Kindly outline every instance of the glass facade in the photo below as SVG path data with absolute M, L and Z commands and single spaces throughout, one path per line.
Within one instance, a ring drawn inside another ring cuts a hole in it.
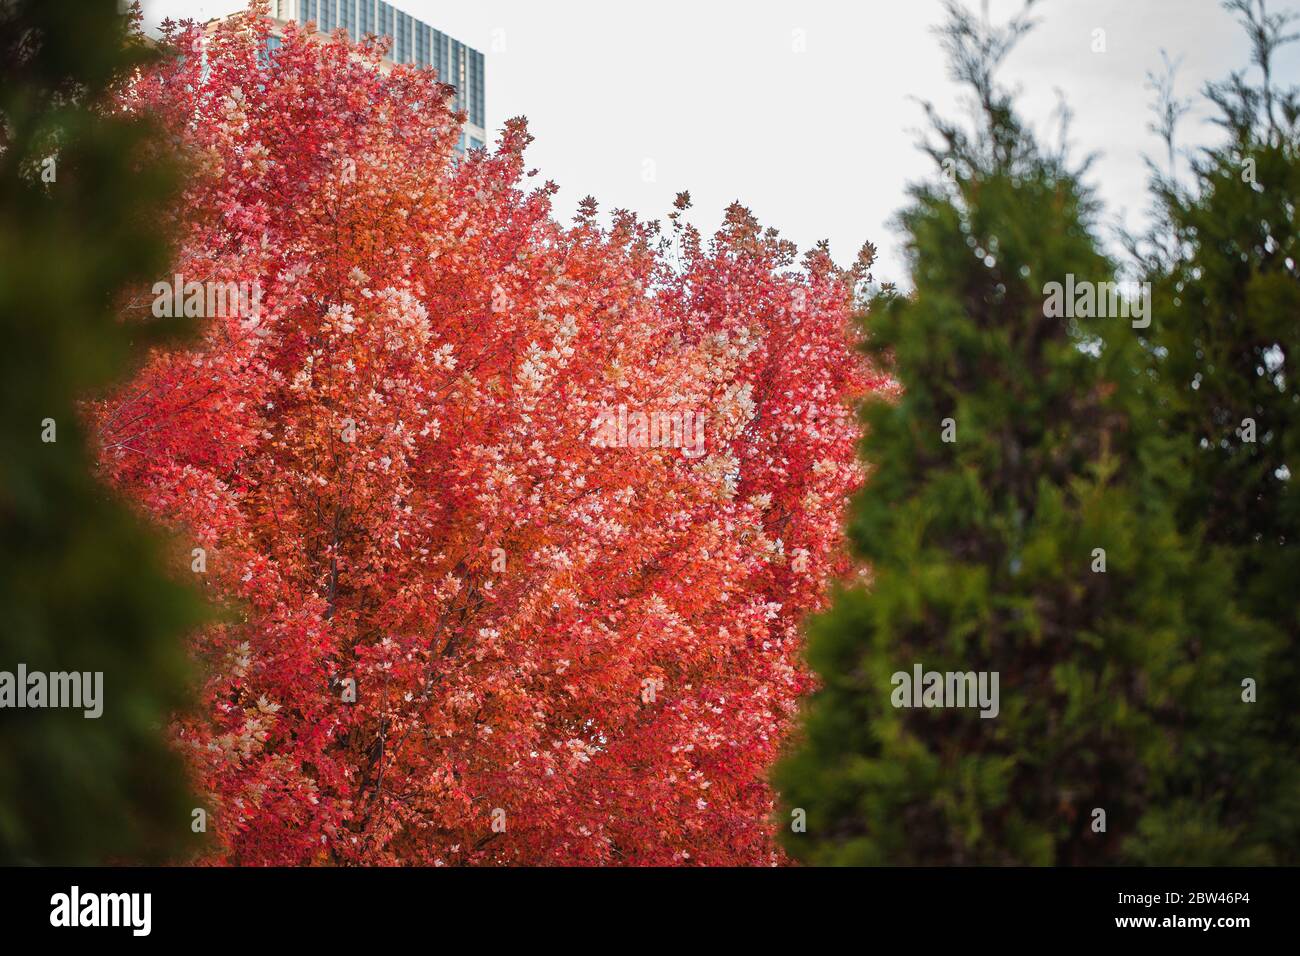
M 262 48 L 259 52 L 258 57 L 259 65 L 264 69 L 268 68 L 271 64 L 274 53 L 282 44 L 282 40 L 276 36 L 269 36 L 265 41 Z
M 462 71 L 463 61 L 462 50 L 459 44 L 452 43 L 451 48 L 451 58 L 448 72 L 441 77 L 443 81 L 452 84 L 456 89 L 454 101 L 454 107 L 458 110 L 462 109 L 462 99 L 461 92 L 463 88 L 464 78 Z
M 415 65 L 435 70 L 440 80 L 455 88 L 454 108 L 467 114 L 469 124 L 486 129 L 485 78 L 485 62 L 483 54 L 444 34 L 383 0 L 277 0 L 272 8 L 282 18 L 306 22 L 315 21 L 320 31 L 327 32 L 342 27 L 354 41 L 372 34 L 390 39 L 390 58 L 394 63 Z M 469 148 L 477 148 L 483 144 L 477 136 L 466 134 L 461 143 Z
M 399 11 L 397 15 L 397 27 L 395 57 L 395 62 L 402 64 L 411 63 L 411 46 L 412 18 L 407 14 Z
M 470 122 L 481 127 L 486 127 L 485 104 L 485 63 L 483 54 L 477 50 L 468 49 L 470 68 L 467 88 L 470 94 L 469 113 Z

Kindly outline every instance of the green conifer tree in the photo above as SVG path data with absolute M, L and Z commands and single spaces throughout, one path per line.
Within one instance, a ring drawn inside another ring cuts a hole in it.
M 158 332 L 118 321 L 114 307 L 123 290 L 165 273 L 169 254 L 158 228 L 179 179 L 147 125 L 103 110 L 109 88 L 150 53 L 131 39 L 116 0 L 18 0 L 0 5 L 0 311 L 4 348 L 0 350 L 0 541 L 0 670 L 16 678 L 20 664 L 30 672 L 102 672 L 101 717 L 88 719 L 82 709 L 17 708 L 11 698 L 0 712 L 0 863 L 84 863 L 165 858 L 195 841 L 183 766 L 166 742 L 168 716 L 182 704 L 186 675 L 183 635 L 203 613 L 194 593 L 165 573 L 162 544 L 92 478 L 91 440 L 78 418 L 76 400 L 128 373 L 132 353 Z
M 1027 11 L 999 28 L 951 3 L 944 39 L 955 76 L 973 91 L 976 122 L 971 130 L 931 115 L 937 136 L 926 147 L 942 172 L 937 180 L 917 186 L 902 218 L 915 290 L 873 302 L 866 320 L 871 355 L 892 369 L 903 389 L 897 401 L 870 401 L 864 411 L 869 479 L 853 506 L 849 527 L 856 552 L 871 567 L 870 587 L 845 591 L 811 629 L 808 657 L 824 683 L 807 708 L 802 737 L 776 771 L 786 848 L 797 858 L 816 864 L 1100 864 L 1127 860 L 1157 799 L 1169 800 L 1166 782 L 1207 744 L 1182 732 L 1189 712 L 1212 713 L 1225 735 L 1244 714 L 1229 676 L 1258 652 L 1228 599 L 1229 576 L 1199 563 L 1175 529 L 1170 507 L 1175 451 L 1154 411 L 1141 348 L 1142 300 L 1110 296 L 1115 270 L 1096 240 L 1097 205 L 1064 152 L 1040 147 L 993 74 L 1030 23 Z M 968 707 L 913 707 L 898 677 L 919 665 L 927 672 L 998 675 L 999 701 L 995 718 Z M 1208 797 L 1188 856 L 1248 858 Z
M 1300 487 L 1300 390 L 1296 362 L 1300 349 L 1300 102 L 1297 91 L 1276 89 L 1273 78 L 1277 50 L 1293 39 L 1294 14 L 1269 14 L 1263 0 L 1232 0 L 1223 5 L 1238 15 L 1251 40 L 1259 86 L 1244 71 L 1206 89 L 1227 139 L 1191 158 L 1190 176 L 1176 176 L 1173 123 L 1163 124 L 1172 167 L 1156 177 L 1157 222 L 1145 243 L 1133 243 L 1153 284 L 1157 320 L 1151 328 L 1151 372 L 1164 388 L 1162 414 L 1180 443 L 1179 521 L 1185 533 L 1204 539 L 1202 562 L 1229 570 L 1233 597 L 1264 634 L 1270 656 L 1235 675 L 1252 711 L 1250 724 L 1219 751 L 1203 754 L 1199 772 L 1173 784 L 1183 794 L 1218 778 L 1222 812 L 1241 842 L 1264 845 L 1270 862 L 1300 863 Z M 1178 803 L 1165 820 L 1151 820 L 1144 838 L 1144 859 L 1165 859 L 1184 840 L 1179 809 L 1199 800 Z M 1162 102 L 1176 102 L 1165 87 Z

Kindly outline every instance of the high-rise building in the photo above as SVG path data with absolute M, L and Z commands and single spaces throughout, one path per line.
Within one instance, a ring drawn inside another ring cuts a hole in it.
M 441 81 L 456 88 L 454 109 L 465 112 L 467 119 L 459 145 L 461 151 L 482 147 L 486 142 L 484 55 L 382 0 L 271 0 L 271 15 L 280 21 L 316 22 L 319 30 L 327 33 L 343 27 L 354 41 L 372 35 L 390 38 L 391 44 L 388 59 L 395 64 L 411 64 L 435 69 Z

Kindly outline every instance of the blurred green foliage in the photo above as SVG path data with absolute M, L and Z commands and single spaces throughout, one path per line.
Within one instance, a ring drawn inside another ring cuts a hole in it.
M 1165 384 L 1149 367 L 1152 355 L 1143 316 L 1044 314 L 1049 283 L 1111 283 L 1116 273 L 1096 239 L 1098 206 L 1063 150 L 1046 149 L 1016 116 L 1012 97 L 993 80 L 998 64 L 1030 25 L 1025 14 L 998 28 L 952 4 L 944 37 L 955 76 L 971 89 L 977 118 L 972 130 L 934 116 L 929 153 L 947 175 L 916 187 L 902 217 L 916 291 L 875 301 L 866 324 L 870 354 L 899 378 L 903 396 L 866 404 L 863 454 L 873 471 L 852 509 L 850 531 L 856 554 L 871 567 L 871 587 L 846 591 L 810 628 L 809 659 L 824 683 L 807 707 L 802 736 L 775 771 L 785 848 L 798 859 L 815 864 L 918 865 L 1251 864 L 1286 858 L 1260 779 L 1287 764 L 1277 747 L 1261 740 L 1267 712 L 1242 700 L 1242 678 L 1267 672 L 1280 646 L 1269 611 L 1236 600 L 1252 575 L 1206 557 L 1196 525 L 1178 518 L 1200 481 L 1186 469 L 1187 433 L 1168 419 Z M 985 720 L 973 709 L 894 707 L 890 675 L 919 665 L 932 672 L 998 672 L 1001 714 Z M 796 808 L 806 812 L 806 833 L 790 827 Z
M 1160 382 L 1161 415 L 1180 444 L 1179 468 L 1188 478 L 1178 503 L 1181 528 L 1203 542 L 1201 561 L 1229 570 L 1236 605 L 1269 633 L 1267 658 L 1245 674 L 1258 683 L 1258 700 L 1250 730 L 1224 752 L 1170 782 L 1183 810 L 1172 808 L 1144 834 L 1143 860 L 1162 861 L 1178 856 L 1205 814 L 1188 808 L 1208 803 L 1206 780 L 1225 779 L 1220 815 L 1270 846 L 1269 859 L 1290 865 L 1300 864 L 1300 368 L 1300 101 L 1296 92 L 1271 85 L 1277 50 L 1294 35 L 1294 14 L 1271 13 L 1255 0 L 1237 0 L 1224 5 L 1237 14 L 1253 44 L 1253 67 L 1262 80 L 1256 86 L 1244 71 L 1206 90 L 1226 138 L 1222 144 L 1192 156 L 1189 175 L 1159 174 L 1155 183 L 1158 217 L 1146 244 L 1137 247 L 1153 286 L 1158 322 L 1152 326 L 1150 374 Z
M 184 700 L 187 672 L 183 635 L 204 618 L 201 602 L 164 570 L 164 543 L 93 479 L 92 441 L 78 417 L 76 401 L 123 378 L 148 342 L 171 331 L 119 322 L 114 307 L 123 291 L 166 273 L 170 253 L 162 225 L 180 178 L 149 124 L 102 109 L 113 84 L 153 54 L 130 34 L 115 0 L 21 0 L 0 4 L 0 385 L 4 392 L 0 431 L 0 670 L 104 672 L 103 717 L 87 720 L 79 709 L 0 709 L 0 862 L 49 864 L 170 859 L 194 840 L 183 765 L 167 743 L 166 723 Z M 57 441 L 42 441 L 46 420 L 54 420 Z

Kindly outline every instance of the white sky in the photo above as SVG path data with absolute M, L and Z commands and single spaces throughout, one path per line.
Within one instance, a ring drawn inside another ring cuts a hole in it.
M 882 250 L 876 278 L 907 284 L 893 222 L 908 182 L 932 175 L 930 163 L 914 146 L 924 122 L 918 100 L 931 100 L 953 116 L 959 91 L 950 81 L 932 27 L 944 19 L 940 0 L 396 0 L 396 6 L 485 53 L 488 132 L 513 115 L 527 115 L 535 139 L 529 163 L 561 186 L 556 212 L 566 219 L 587 193 L 605 208 L 626 207 L 646 218 L 666 218 L 676 191 L 691 190 L 693 222 L 709 233 L 719 225 L 724 207 L 737 199 L 804 249 L 827 237 L 836 261 L 849 264 L 867 238 Z M 1047 130 L 1060 89 L 1075 113 L 1072 137 L 1080 151 L 1101 153 L 1092 177 L 1113 216 L 1137 225 L 1146 206 L 1144 154 L 1162 157 L 1161 143 L 1149 132 L 1147 72 L 1161 70 L 1160 49 L 1183 59 L 1178 86 L 1183 97 L 1249 63 L 1245 36 L 1216 0 L 1043 0 L 1036 15 L 1039 23 L 1009 60 L 1002 78 L 1022 88 L 1021 110 Z M 148 26 L 168 17 L 206 19 L 243 7 L 241 0 L 143 0 Z M 1184 147 L 1217 135 L 1200 100 L 1180 129 Z M 1283 84 L 1300 81 L 1300 45 L 1291 46 L 1277 71 Z M 1019 8 L 1019 2 L 992 0 L 995 19 Z M 1106 53 L 1092 53 L 1094 29 L 1105 29 Z

